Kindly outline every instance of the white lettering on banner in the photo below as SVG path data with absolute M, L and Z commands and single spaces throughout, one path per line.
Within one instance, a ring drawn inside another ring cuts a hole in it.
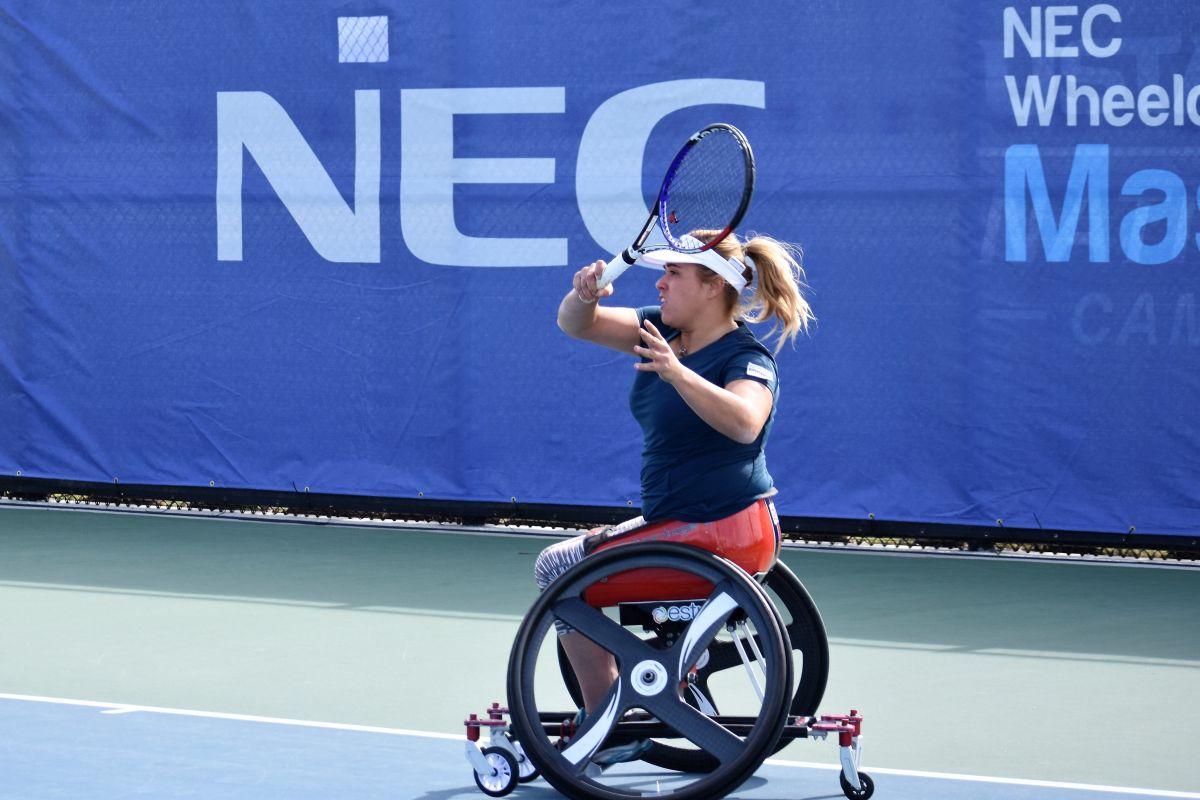
M 1049 126 L 1057 98 L 1061 76 L 1055 75 L 1050 78 L 1046 90 L 1043 92 L 1040 76 L 1027 76 L 1023 95 L 1018 92 L 1016 79 L 1009 74 L 1005 80 L 1014 117 L 1019 126 L 1024 127 L 1028 125 L 1031 105 L 1036 103 L 1039 126 Z
M 1096 58 L 1106 58 L 1115 55 L 1121 47 L 1122 41 L 1120 37 L 1111 37 L 1108 44 L 1103 46 L 1098 45 L 1094 31 L 1094 27 L 1097 17 L 1103 16 L 1113 23 L 1118 23 L 1122 21 L 1120 13 L 1115 7 L 1109 4 L 1101 4 L 1090 7 L 1084 14 L 1081 27 L 1084 49 L 1090 55 Z
M 1132 121 L 1134 115 L 1132 111 L 1134 100 L 1133 95 L 1128 87 L 1121 85 L 1110 86 L 1105 92 L 1103 99 L 1103 115 L 1109 123 L 1115 127 L 1122 127 Z
M 1014 122 L 1023 128 L 1029 124 L 1032 110 L 1037 109 L 1036 125 L 1047 127 L 1053 123 L 1055 111 L 1061 97 L 1068 127 L 1078 125 L 1081 100 L 1086 100 L 1088 124 L 1096 128 L 1103 124 L 1119 128 L 1128 124 L 1135 118 L 1151 127 L 1158 127 L 1170 120 L 1174 126 L 1181 127 L 1187 124 L 1200 125 L 1200 84 L 1187 88 L 1182 74 L 1175 74 L 1172 79 L 1172 92 L 1160 84 L 1149 84 L 1136 91 L 1121 83 L 1104 89 L 1103 98 L 1095 87 L 1079 83 L 1075 75 L 1065 75 L 1066 92 L 1059 91 L 1064 75 L 1051 75 L 1044 84 L 1040 75 L 1026 76 L 1023 90 L 1018 87 L 1017 79 L 1011 75 L 1004 76 Z
M 576 189 L 580 211 L 586 228 L 594 240 L 607 251 L 617 253 L 626 247 L 644 222 L 648 211 L 642 187 L 643 158 L 646 143 L 655 125 L 670 113 L 689 107 L 718 104 L 747 106 L 760 109 L 765 107 L 765 83 L 758 81 L 715 79 L 696 79 L 664 82 L 641 86 L 621 93 L 604 102 L 593 114 L 582 135 L 576 170 Z
M 354 210 L 350 209 L 294 122 L 275 99 L 263 92 L 217 92 L 217 172 L 216 205 L 218 261 L 241 261 L 243 256 L 242 194 L 243 188 L 243 149 L 249 153 L 315 250 L 327 261 L 377 263 L 380 257 L 379 193 L 380 173 L 380 103 L 378 90 L 355 91 L 355 155 Z
M 1090 124 L 1094 126 L 1099 125 L 1100 109 L 1100 100 L 1097 91 L 1090 86 L 1086 85 L 1080 87 L 1075 75 L 1068 75 L 1066 82 L 1067 125 L 1074 127 L 1077 123 L 1080 98 L 1087 99 L 1089 112 Z
M 1079 10 L 1074 6 L 1051 6 L 1044 9 L 1045 51 L 1046 57 L 1053 58 L 1058 57 L 1073 58 L 1078 56 L 1078 48 L 1074 46 L 1063 46 L 1058 43 L 1059 38 L 1072 33 L 1072 24 L 1058 22 L 1059 17 L 1075 17 Z M 1030 13 L 1034 13 L 1038 8 L 1034 7 Z
M 1018 7 L 1005 7 L 1003 14 L 1004 36 L 1004 57 L 1012 59 L 1015 55 L 1015 42 L 1018 37 L 1030 57 L 1073 58 L 1079 56 L 1079 48 L 1073 44 L 1063 44 L 1062 40 L 1074 32 L 1073 20 L 1078 14 L 1078 6 L 1034 6 L 1029 9 L 1029 23 L 1027 27 Z M 1081 39 L 1085 52 L 1096 58 L 1105 58 L 1116 54 L 1121 45 L 1121 38 L 1112 37 L 1107 45 L 1099 46 L 1095 34 L 1095 25 L 1097 18 L 1102 16 L 1115 23 L 1121 22 L 1120 12 L 1111 4 L 1100 4 L 1089 7 L 1085 12 L 1080 25 Z
M 1170 115 L 1167 111 L 1170 106 L 1170 101 L 1164 87 L 1156 85 L 1147 85 L 1139 93 L 1137 104 L 1139 116 L 1142 122 L 1148 126 L 1156 127 L 1166 123 Z
M 560 114 L 565 112 L 565 87 L 544 88 L 433 89 L 403 90 L 401 94 L 401 168 L 400 207 L 401 229 L 408 248 L 418 258 L 427 263 L 450 266 L 556 266 L 568 263 L 566 238 L 471 237 L 460 233 L 454 219 L 454 186 L 461 183 L 552 184 L 555 178 L 554 158 L 454 158 L 453 124 L 455 115 L 480 114 Z
M 1004 44 L 1004 58 L 1011 58 L 1015 57 L 1014 35 L 1019 37 L 1024 45 L 1027 53 L 1033 57 L 1041 57 L 1041 23 L 1042 19 L 1039 7 L 1036 14 L 1031 8 L 1030 19 L 1030 24 L 1027 28 L 1019 9 L 1012 7 L 1006 7 L 1003 12 Z
M 1175 126 L 1200 125 L 1200 86 L 1187 87 L 1183 73 L 1171 75 L 1171 91 L 1163 84 L 1148 82 L 1161 74 L 1160 59 L 1165 56 L 1176 58 L 1184 52 L 1182 35 L 1162 37 L 1139 37 L 1134 40 L 1133 55 L 1137 62 L 1140 87 L 1119 84 L 1099 87 L 1083 83 L 1073 74 L 1046 74 L 1044 69 L 1025 76 L 1022 89 L 1018 75 L 1004 75 L 1011 112 L 1017 125 L 1024 128 L 1030 124 L 1032 112 L 1036 110 L 1036 125 L 1044 127 L 1052 126 L 1061 101 L 1069 127 L 1079 124 L 1081 106 L 1086 108 L 1087 124 L 1094 127 L 1102 126 L 1123 127 L 1137 121 L 1152 128 L 1170 123 Z M 1028 25 L 1020 9 L 1008 7 L 1003 11 L 1004 59 L 1015 59 L 1019 43 L 1030 58 L 1074 58 L 1080 55 L 1079 46 L 1064 43 L 1075 29 L 1069 21 L 1079 14 L 1076 6 L 1030 7 Z M 1111 4 L 1099 4 L 1087 8 L 1082 16 L 1079 41 L 1084 52 L 1097 59 L 1111 57 L 1119 53 L 1123 39 L 1106 31 L 1107 36 L 1097 34 L 1097 22 L 1102 19 L 1111 27 L 1123 22 L 1120 12 Z
M 555 179 L 555 158 L 455 158 L 453 136 L 454 116 L 473 114 L 564 114 L 565 87 L 495 88 L 414 89 L 401 91 L 401 130 L 400 227 L 407 246 L 416 257 L 428 263 L 449 266 L 561 266 L 569 263 L 567 238 L 476 237 L 463 234 L 454 221 L 454 187 L 458 184 L 553 184 Z M 216 213 L 219 261 L 240 261 L 243 257 L 243 150 L 251 156 L 317 253 L 328 261 L 370 263 L 380 262 L 379 198 L 381 135 L 378 90 L 355 91 L 356 169 L 354 207 L 352 211 L 292 119 L 276 100 L 263 92 L 218 92 Z M 652 129 L 666 115 L 687 107 L 718 104 L 765 107 L 765 85 L 759 81 L 698 79 L 657 83 L 625 91 L 600 105 L 584 129 L 578 156 L 576 186 L 580 211 L 591 235 L 603 247 L 615 253 L 625 247 L 648 213 L 642 190 L 643 153 Z

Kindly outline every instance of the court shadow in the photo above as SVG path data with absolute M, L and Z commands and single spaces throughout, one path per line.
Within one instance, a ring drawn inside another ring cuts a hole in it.
M 413 797 L 413 800 L 457 800 L 461 798 L 479 798 L 485 795 L 473 784 L 460 788 L 430 791 Z M 547 784 L 541 781 L 520 785 L 514 792 L 514 796 L 521 798 L 559 798 L 563 796 Z
M 437 615 L 520 620 L 537 595 L 531 572 L 537 553 L 555 539 L 542 537 L 460 535 L 395 528 L 362 528 L 119 514 L 3 509 L 0 515 L 0 583 L 72 587 L 100 592 L 129 592 L 354 609 L 382 614 L 424 611 Z M 926 558 L 787 550 L 784 558 L 810 590 L 832 639 L 965 651 L 1005 650 L 1200 661 L 1200 618 L 1194 614 L 1200 572 L 953 558 Z
M 965 558 L 930 558 L 787 550 L 785 559 L 813 596 L 831 639 L 884 647 L 914 647 L 963 652 L 1008 650 L 1029 654 L 1073 654 L 1134 659 L 1175 659 L 1200 663 L 1200 619 L 1193 612 L 1200 587 L 1200 571 Z
M 456 800 L 460 798 L 478 797 L 482 795 L 473 784 L 468 787 L 431 791 L 413 798 L 413 800 Z M 520 797 L 547 798 L 562 798 L 561 794 L 542 779 L 529 783 L 520 785 L 516 791 Z M 731 800 L 735 800 L 744 793 L 761 789 L 770 782 L 756 775 L 749 779 L 736 791 L 726 796 Z M 793 796 L 783 793 L 778 796 L 778 800 L 798 800 Z M 756 795 L 756 800 L 775 800 L 775 798 Z M 827 796 L 823 795 L 799 800 L 819 800 Z M 629 773 L 629 777 L 637 777 L 638 773 Z M 828 797 L 842 797 L 839 793 Z M 647 774 L 652 778 L 655 774 Z

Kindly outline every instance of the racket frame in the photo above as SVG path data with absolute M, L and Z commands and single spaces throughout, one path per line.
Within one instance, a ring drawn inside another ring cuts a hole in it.
M 751 201 L 756 177 L 754 156 L 747 139 L 739 129 L 727 123 L 714 123 L 694 133 L 681 148 L 674 158 L 665 175 L 656 201 L 643 228 L 630 246 L 607 263 L 597 282 L 597 288 L 601 289 L 610 284 L 643 254 L 646 242 L 657 224 L 670 249 L 676 252 L 693 254 L 709 250 L 729 235 L 743 219 Z M 741 201 L 737 209 L 725 228 L 698 248 L 682 247 L 663 222 L 672 182 L 677 171 L 691 149 L 706 137 L 718 132 L 733 135 L 740 145 L 745 161 L 745 179 Z

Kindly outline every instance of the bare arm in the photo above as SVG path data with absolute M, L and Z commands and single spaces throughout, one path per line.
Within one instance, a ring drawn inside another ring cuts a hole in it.
M 612 284 L 600 290 L 596 290 L 596 281 L 604 267 L 604 261 L 598 261 L 581 269 L 574 277 L 573 288 L 563 299 L 559 306 L 557 320 L 559 328 L 572 337 L 596 343 L 622 352 L 631 353 L 640 340 L 636 311 L 631 308 L 600 306 L 599 299 L 613 294 Z
M 750 444 L 757 439 L 770 415 L 773 403 L 771 391 L 763 384 L 747 379 L 733 381 L 724 387 L 718 386 L 681 364 L 666 341 L 648 319 L 639 333 L 644 343 L 634 348 L 634 353 L 651 360 L 634 365 L 638 370 L 657 372 L 662 379 L 672 384 L 689 407 L 705 422 L 720 433 L 742 444 Z

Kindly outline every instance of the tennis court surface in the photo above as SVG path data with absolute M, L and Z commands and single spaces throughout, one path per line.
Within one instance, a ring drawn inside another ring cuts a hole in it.
M 453 534 L 400 526 L 308 524 L 0 507 L 0 630 L 8 655 L 0 666 L 0 748 L 6 767 L 0 797 L 454 798 L 481 797 L 463 753 L 462 718 L 503 696 L 505 661 L 519 619 L 533 599 L 530 566 L 546 537 Z M 784 557 L 813 593 L 829 630 L 833 662 L 823 710 L 864 710 L 864 769 L 876 779 L 876 798 L 1199 797 L 1200 773 L 1187 751 L 1200 737 L 1196 680 L 1200 657 L 1194 606 L 1200 570 L 966 558 L 927 558 L 787 549 Z M 835 747 L 830 742 L 796 742 L 765 766 L 733 796 L 761 798 L 839 797 Z M 521 785 L 513 797 L 556 797 L 547 783 Z

